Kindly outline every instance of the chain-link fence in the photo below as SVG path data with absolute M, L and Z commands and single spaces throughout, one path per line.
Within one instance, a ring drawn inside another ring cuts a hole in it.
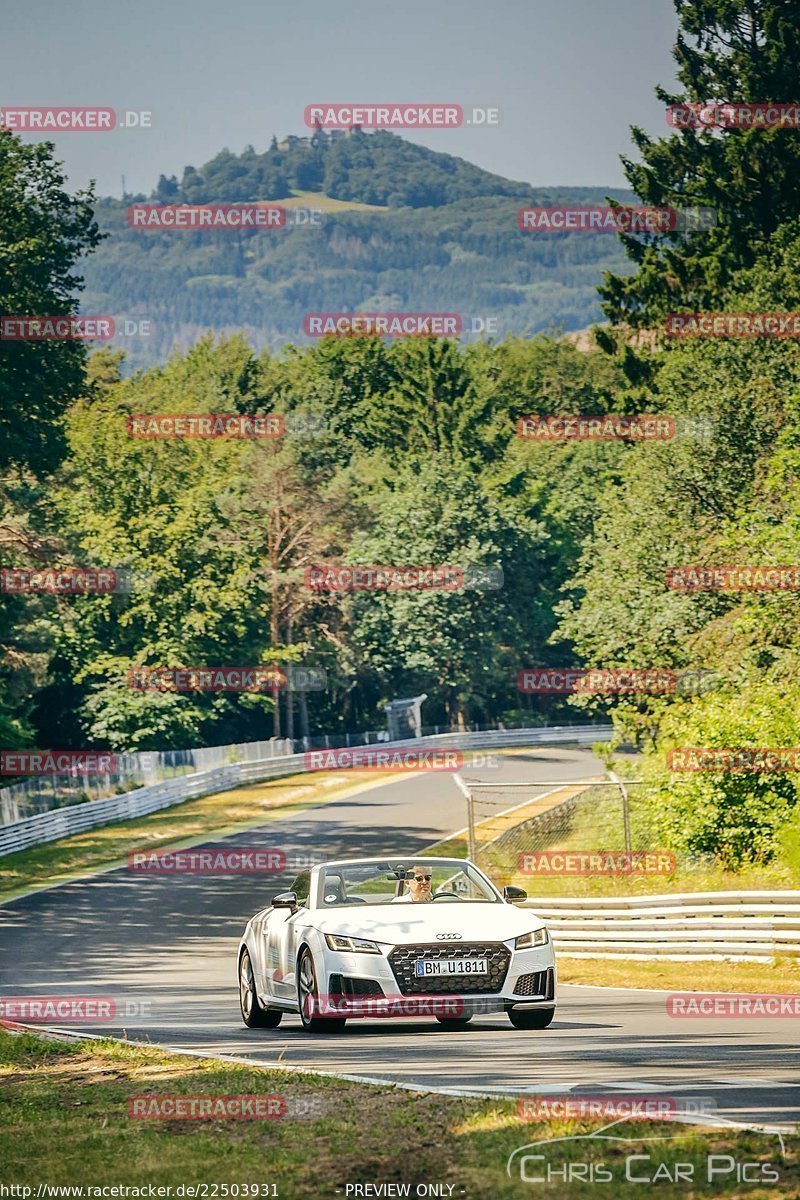
M 244 743 L 169 751 L 147 751 L 113 755 L 114 770 L 106 773 L 73 771 L 65 774 L 35 776 L 0 789 L 0 825 L 10 824 L 36 814 L 125 792 L 180 776 L 236 763 L 259 761 L 273 757 L 321 749 L 341 749 L 381 744 L 389 740 L 388 730 L 368 730 L 353 733 L 325 734 L 296 739 L 278 738 Z M 448 733 L 460 733 L 491 729 L 528 728 L 513 722 L 508 724 L 498 723 L 485 726 L 470 725 L 460 729 L 436 725 L 422 727 L 423 737 Z M 587 728 L 587 722 L 576 723 L 575 728 Z
M 458 778 L 467 803 L 469 855 L 500 887 L 511 883 L 537 895 L 578 894 L 589 889 L 586 881 L 604 877 L 611 885 L 643 874 L 665 876 L 675 871 L 675 857 L 659 848 L 652 820 L 653 783 L 598 777 L 566 783 L 551 782 L 491 784 Z
M 144 751 L 130 754 L 98 755 L 98 759 L 111 759 L 112 769 L 108 771 L 82 771 L 78 768 L 65 773 L 34 776 L 0 790 L 0 825 L 6 825 L 40 813 L 135 790 L 142 787 L 232 763 L 254 761 L 292 753 L 292 743 L 287 739 L 272 739 L 264 741 L 176 751 Z

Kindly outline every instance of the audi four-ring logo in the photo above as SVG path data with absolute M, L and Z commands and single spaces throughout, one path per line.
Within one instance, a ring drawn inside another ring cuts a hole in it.
M 437 935 L 437 940 L 461 940 L 463 936 L 459 933 L 441 933 Z

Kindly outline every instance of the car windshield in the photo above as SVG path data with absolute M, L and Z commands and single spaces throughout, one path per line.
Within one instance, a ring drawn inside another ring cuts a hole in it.
M 320 906 L 324 908 L 340 905 L 368 904 L 373 905 L 412 902 L 416 896 L 424 900 L 432 899 L 442 904 L 454 901 L 502 903 L 501 899 L 484 878 L 471 864 L 455 859 L 415 859 L 410 857 L 402 860 L 376 860 L 348 863 L 330 863 L 322 869 L 320 883 Z

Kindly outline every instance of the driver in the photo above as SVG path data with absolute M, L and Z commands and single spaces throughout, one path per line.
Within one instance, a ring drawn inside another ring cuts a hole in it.
M 400 896 L 394 898 L 392 902 L 427 902 L 433 900 L 430 869 L 421 865 L 414 865 L 412 869 L 412 875 L 408 882 L 408 892 Z

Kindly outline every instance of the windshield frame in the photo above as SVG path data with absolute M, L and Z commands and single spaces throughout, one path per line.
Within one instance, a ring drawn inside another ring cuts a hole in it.
M 390 908 L 391 901 L 383 901 L 370 905 L 354 904 L 339 904 L 334 907 L 323 904 L 323 888 L 326 872 L 338 868 L 375 865 L 384 867 L 388 870 L 403 865 L 409 868 L 421 861 L 431 865 L 432 870 L 436 866 L 453 867 L 453 872 L 460 871 L 474 874 L 491 895 L 484 900 L 464 900 L 463 903 L 477 903 L 481 904 L 498 903 L 506 904 L 502 894 L 486 874 L 470 860 L 416 854 L 403 856 L 379 856 L 361 859 L 342 859 L 332 860 L 313 868 L 317 878 L 312 881 L 311 893 L 309 899 L 311 909 L 328 912 L 367 908 L 371 910 Z

